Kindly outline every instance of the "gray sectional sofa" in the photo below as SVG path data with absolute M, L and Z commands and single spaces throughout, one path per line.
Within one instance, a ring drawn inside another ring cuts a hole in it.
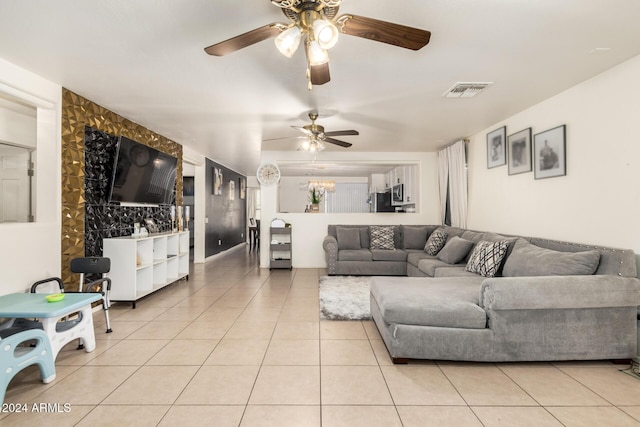
M 640 302 L 640 280 L 637 275 L 634 251 L 534 238 L 502 235 L 440 226 L 396 226 L 393 231 L 394 249 L 371 249 L 369 226 L 348 226 L 330 225 L 324 244 L 329 274 L 356 275 L 373 275 L 371 290 L 371 313 L 394 363 L 405 363 L 410 359 L 458 360 L 487 362 L 573 360 L 628 359 L 636 355 L 637 327 L 636 319 Z M 442 231 L 447 237 L 435 256 L 425 253 L 425 244 Z M 478 259 L 487 254 L 486 247 L 494 251 L 479 264 L 494 264 L 492 271 L 478 270 Z M 358 232 L 360 248 L 357 243 L 354 230 Z

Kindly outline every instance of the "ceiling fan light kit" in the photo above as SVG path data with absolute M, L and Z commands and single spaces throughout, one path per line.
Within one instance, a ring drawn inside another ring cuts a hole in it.
M 337 27 L 332 23 L 324 19 L 318 19 L 313 22 L 313 33 L 317 42 L 321 48 L 327 50 L 333 48 L 337 42 L 339 37 L 339 33 Z
M 296 51 L 298 47 L 301 40 L 301 31 L 299 27 L 294 26 L 282 32 L 282 33 L 275 38 L 275 44 L 277 48 L 282 54 L 288 58 L 291 58 Z
M 335 46 L 341 33 L 417 51 L 429 43 L 431 33 L 428 31 L 366 17 L 348 14 L 337 16 L 342 0 L 272 0 L 271 3 L 280 7 L 290 24 L 272 23 L 205 48 L 208 55 L 223 56 L 275 36 L 276 47 L 284 56 L 291 58 L 297 50 L 300 42 L 304 40 L 307 63 L 307 76 L 309 80 L 309 86 L 326 84 L 330 79 L 328 50 Z
M 308 62 L 311 67 L 325 64 L 329 62 L 328 52 L 320 47 L 319 43 L 315 40 L 311 41 L 307 39 L 305 45 Z
M 324 150 L 325 148 L 325 144 L 321 141 L 314 137 L 311 137 L 303 141 L 300 148 L 305 151 L 314 152 L 319 152 Z

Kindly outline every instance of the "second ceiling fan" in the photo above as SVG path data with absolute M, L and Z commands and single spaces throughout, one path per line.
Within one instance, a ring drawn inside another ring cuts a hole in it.
M 304 140 L 299 149 L 314 152 L 325 150 L 325 143 L 333 144 L 347 149 L 353 145 L 351 143 L 332 138 L 336 136 L 352 136 L 359 135 L 359 131 L 354 130 L 325 131 L 324 127 L 315 123 L 318 117 L 318 113 L 314 112 L 310 112 L 308 115 L 312 123 L 304 126 L 292 126 L 293 128 L 298 130 L 304 134 L 304 136 L 293 138 L 303 138 Z M 284 139 L 289 139 L 292 137 L 285 137 L 283 138 L 277 138 L 265 141 L 270 141 Z
M 288 24 L 272 23 L 210 46 L 204 49 L 209 55 L 223 56 L 267 39 L 275 37 L 275 43 L 279 51 L 288 58 L 292 57 L 301 42 L 303 42 L 307 60 L 307 75 L 310 85 L 321 85 L 330 81 L 328 50 L 336 44 L 339 33 L 360 37 L 412 50 L 419 50 L 429 42 L 431 33 L 425 30 L 414 28 L 366 17 L 349 14 L 337 15 L 342 0 L 274 0 L 270 2 L 281 8 L 284 14 L 290 20 Z

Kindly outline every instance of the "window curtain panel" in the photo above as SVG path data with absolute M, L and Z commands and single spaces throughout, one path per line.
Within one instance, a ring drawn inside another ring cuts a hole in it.
M 468 187 L 467 178 L 466 149 L 464 141 L 459 141 L 454 144 L 444 149 L 439 152 L 439 181 L 441 209 L 442 219 L 445 219 L 447 186 L 449 191 L 449 202 L 451 214 L 451 225 L 455 227 L 466 228 L 467 222 L 467 205 Z
M 445 224 L 447 204 L 447 193 L 449 181 L 449 158 L 447 149 L 446 148 L 438 152 L 438 165 L 439 187 L 440 203 L 441 223 Z
M 369 194 L 369 187 L 368 183 L 337 183 L 335 192 L 326 192 L 326 211 L 330 213 L 367 213 L 371 210 L 367 201 Z

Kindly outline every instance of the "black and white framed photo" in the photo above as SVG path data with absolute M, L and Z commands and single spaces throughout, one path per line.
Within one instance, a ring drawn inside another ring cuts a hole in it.
M 234 180 L 230 180 L 229 183 L 229 200 L 234 201 L 235 199 L 235 182 Z
M 223 177 L 222 169 L 218 168 L 219 167 L 214 167 L 213 170 L 213 194 L 216 195 L 222 195 Z
M 513 175 L 532 171 L 531 146 L 531 138 L 532 132 L 530 127 L 521 131 L 515 133 L 507 137 L 508 157 L 508 174 Z
M 240 195 L 240 199 L 243 200 L 246 198 L 246 178 L 242 177 L 240 177 L 239 180 Z
M 506 127 L 503 126 L 487 134 L 487 167 L 492 168 L 506 164 Z
M 534 135 L 534 169 L 535 179 L 547 178 L 566 175 L 566 126 L 562 125 Z

